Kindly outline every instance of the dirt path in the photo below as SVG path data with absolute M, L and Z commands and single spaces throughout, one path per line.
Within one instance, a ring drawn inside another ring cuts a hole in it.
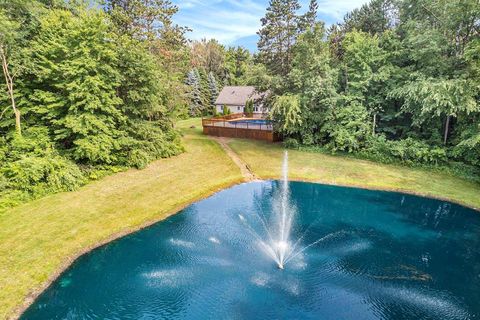
M 227 154 L 234 162 L 240 169 L 242 174 L 246 181 L 251 181 L 256 180 L 258 179 L 253 172 L 245 162 L 233 151 L 227 143 L 229 139 L 224 137 L 209 137 L 211 138 L 219 143 L 222 148 L 224 149 Z

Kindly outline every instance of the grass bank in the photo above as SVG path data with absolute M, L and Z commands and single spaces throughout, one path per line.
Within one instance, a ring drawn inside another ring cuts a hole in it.
M 188 129 L 193 121 L 185 121 L 180 124 L 181 130 L 185 133 L 184 140 L 186 152 L 176 157 L 156 161 L 143 170 L 130 170 L 107 177 L 83 187 L 78 191 L 52 195 L 9 210 L 0 217 L 0 319 L 4 319 L 15 314 L 28 296 L 33 296 L 40 290 L 77 256 L 97 245 L 162 219 L 188 204 L 243 179 L 238 168 L 217 143 L 201 135 L 200 129 Z
M 425 169 L 414 168 L 398 165 L 389 165 L 347 157 L 335 156 L 314 152 L 289 150 L 289 177 L 293 180 L 298 180 L 375 189 L 398 191 L 449 200 L 475 208 L 480 208 L 480 184 L 462 179 L 446 173 L 431 172 Z M 249 140 L 230 140 L 229 145 L 250 168 L 256 176 L 265 179 L 280 179 L 283 149 L 282 145 Z

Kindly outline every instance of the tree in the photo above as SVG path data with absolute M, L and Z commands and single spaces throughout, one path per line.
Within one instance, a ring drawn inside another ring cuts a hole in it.
M 208 85 L 210 93 L 210 97 L 211 97 L 210 103 L 212 108 L 215 108 L 215 102 L 219 94 L 219 93 L 216 80 L 215 77 L 211 71 L 208 75 Z
M 365 107 L 356 99 L 348 100 L 350 97 L 345 97 L 338 108 L 333 108 L 328 111 L 325 124 L 322 128 L 322 130 L 328 138 L 327 146 L 334 151 L 340 151 L 355 152 L 360 150 L 366 146 L 367 138 L 370 132 L 370 128 L 368 124 L 368 113 Z
M 183 34 L 186 30 L 172 23 L 172 16 L 178 12 L 178 7 L 172 4 L 171 0 L 105 0 L 104 10 L 110 15 L 112 20 L 120 34 L 126 34 L 139 40 L 148 40 L 151 44 L 154 40 L 163 39 L 173 45 L 184 42 Z
M 338 96 L 336 91 L 337 71 L 330 67 L 331 60 L 328 47 L 328 43 L 324 40 L 325 36 L 325 31 L 323 23 L 317 23 L 314 27 L 308 30 L 299 37 L 294 49 L 294 54 L 293 67 L 289 77 L 293 91 L 299 95 L 301 103 L 300 105 L 301 111 L 302 125 L 298 132 L 299 137 L 302 143 L 311 144 L 322 142 L 324 134 L 320 131 L 324 124 L 327 111 L 335 106 Z
M 226 77 L 226 81 L 231 85 L 239 85 L 244 80 L 249 68 L 251 68 L 253 63 L 250 52 L 246 48 L 240 47 L 233 48 L 231 47 L 227 50 L 225 58 L 225 66 L 227 74 Z
M 316 0 L 310 0 L 309 8 L 307 12 L 304 15 L 300 17 L 301 24 L 300 28 L 302 32 L 306 31 L 314 27 L 316 23 L 317 18 L 318 4 Z
M 119 149 L 117 138 L 122 134 L 119 129 L 126 119 L 119 109 L 122 100 L 116 96 L 116 91 L 119 86 L 120 76 L 116 68 L 118 56 L 104 16 L 98 12 L 81 13 L 77 16 L 65 11 L 53 10 L 41 20 L 41 31 L 38 37 L 31 45 L 31 57 L 35 66 L 34 73 L 36 77 L 35 90 L 31 97 L 35 104 L 31 111 L 50 128 L 55 141 L 70 152 L 75 160 L 93 163 L 113 163 L 118 160 L 115 152 Z
M 341 26 L 345 33 L 355 30 L 363 31 L 372 35 L 379 35 L 395 26 L 399 17 L 399 9 L 396 2 L 393 0 L 373 0 L 368 3 L 363 5 L 359 8 L 347 13 Z
M 12 53 L 15 49 L 15 43 L 19 35 L 19 30 L 20 24 L 9 19 L 4 11 L 0 7 L 0 56 L 2 67 L 2 69 L 10 101 L 10 105 L 15 117 L 15 124 L 18 135 L 21 135 L 21 115 L 20 111 L 17 107 L 15 99 L 14 82 L 15 75 L 12 71 L 9 62 Z M 0 113 L 0 118 L 1 118 L 8 108 Z
M 276 132 L 277 131 L 285 135 L 292 135 L 298 133 L 300 127 L 302 126 L 303 122 L 300 106 L 299 96 L 294 95 L 286 95 L 282 96 L 277 96 L 274 101 L 272 107 L 271 111 L 271 115 L 274 120 Z
M 219 79 L 223 81 L 226 77 L 224 64 L 225 54 L 225 50 L 223 46 L 219 44 L 217 40 L 212 39 L 207 41 L 205 38 L 200 41 L 193 41 L 191 49 L 191 63 L 193 67 L 198 69 L 203 70 L 207 73 L 211 72 Z
M 383 91 L 386 81 L 390 78 L 391 67 L 386 60 L 387 56 L 386 52 L 380 47 L 378 36 L 372 36 L 363 32 L 353 31 L 347 33 L 343 42 L 344 52 L 343 56 L 344 72 L 344 79 L 345 95 L 351 96 L 349 99 L 355 98 L 366 107 L 368 112 L 372 115 L 372 134 L 375 134 L 375 130 L 377 123 L 377 115 L 381 112 L 386 100 L 387 93 Z
M 434 117 L 443 117 L 445 120 L 443 140 L 444 144 L 447 144 L 451 118 L 455 118 L 462 114 L 468 114 L 480 111 L 479 105 L 475 102 L 475 92 L 468 82 L 462 79 L 433 79 L 423 79 L 408 83 L 404 86 L 393 91 L 392 95 L 404 100 L 403 108 L 404 112 L 410 112 L 414 114 L 414 122 L 418 125 L 422 124 L 425 120 Z
M 292 48 L 301 29 L 301 20 L 296 12 L 301 8 L 297 0 L 270 0 L 265 17 L 261 19 L 262 27 L 257 33 L 260 38 L 257 45 L 259 52 L 259 56 L 261 60 L 274 75 L 286 76 L 290 72 L 292 57 Z
M 200 77 L 198 72 L 196 69 L 192 69 L 187 75 L 186 84 L 189 88 L 189 99 L 190 101 L 189 112 L 192 117 L 201 115 L 203 113 L 204 107 L 202 99 L 201 86 L 199 77 Z

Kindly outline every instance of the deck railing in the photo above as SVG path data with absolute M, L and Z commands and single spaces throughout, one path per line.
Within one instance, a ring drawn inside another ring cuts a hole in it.
M 279 137 L 273 131 L 273 127 L 271 123 L 253 123 L 247 121 L 252 119 L 258 120 L 262 119 L 261 114 L 249 114 L 247 118 L 243 113 L 238 114 L 233 114 L 225 116 L 206 119 L 202 119 L 203 133 L 210 135 L 228 137 L 244 138 L 271 141 L 278 141 Z M 241 120 L 245 118 L 245 122 Z
M 202 119 L 202 126 L 205 127 L 213 127 L 234 128 L 247 129 L 258 130 L 273 131 L 273 127 L 272 124 L 252 123 L 247 122 L 247 121 L 243 123 L 238 121 L 231 121 L 216 119 Z

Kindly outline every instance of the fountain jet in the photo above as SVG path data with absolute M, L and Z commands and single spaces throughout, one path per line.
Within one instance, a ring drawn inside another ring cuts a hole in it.
M 278 197 L 274 199 L 274 210 L 268 220 L 263 214 L 256 212 L 256 218 L 259 220 L 264 232 L 263 238 L 250 224 L 245 215 L 238 215 L 241 221 L 258 241 L 264 252 L 275 261 L 278 269 L 283 270 L 288 262 L 302 253 L 310 247 L 328 239 L 330 235 L 317 240 L 303 247 L 299 246 L 308 231 L 308 229 L 297 239 L 293 243 L 291 240 L 291 233 L 296 212 L 295 208 L 290 204 L 289 197 L 288 166 L 288 152 L 285 150 L 283 159 L 282 172 L 281 192 Z

